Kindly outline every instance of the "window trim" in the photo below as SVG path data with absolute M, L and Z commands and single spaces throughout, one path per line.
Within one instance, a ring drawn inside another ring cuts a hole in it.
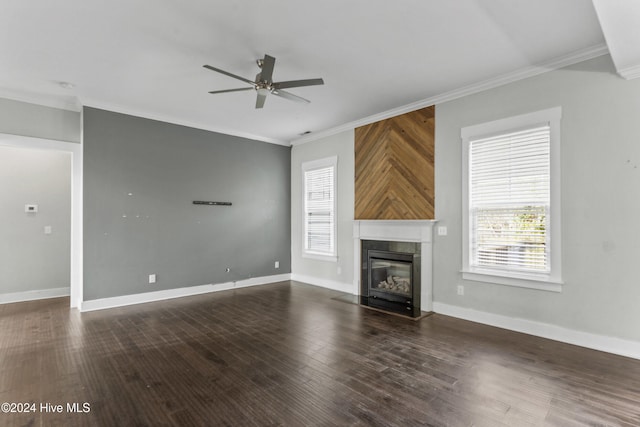
M 562 292 L 561 225 L 561 198 L 560 191 L 561 187 L 560 160 L 561 151 L 560 138 L 560 125 L 562 115 L 561 106 L 465 127 L 461 129 L 462 151 L 462 241 L 463 248 L 462 271 L 462 279 L 519 287 L 558 292 Z M 470 226 L 469 203 L 469 152 L 471 139 L 509 132 L 514 130 L 532 127 L 541 123 L 548 123 L 550 127 L 550 224 L 549 231 L 550 253 L 550 273 L 546 274 L 495 270 L 488 268 L 470 267 Z
M 337 203 L 338 159 L 337 155 L 329 157 L 303 162 L 301 166 L 302 183 L 301 187 L 302 197 L 302 257 L 305 258 L 323 261 L 338 262 L 337 228 L 338 208 Z M 334 245 L 332 254 L 325 254 L 306 250 L 307 223 L 306 218 L 306 179 L 305 174 L 309 171 L 333 166 L 334 171 L 333 190 L 334 197 L 333 200 L 333 213 L 334 217 L 333 230 Z

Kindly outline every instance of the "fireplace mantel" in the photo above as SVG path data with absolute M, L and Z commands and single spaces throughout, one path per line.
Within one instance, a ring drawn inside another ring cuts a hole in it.
M 353 235 L 355 239 L 366 240 L 381 240 L 396 241 L 419 242 L 432 242 L 433 227 L 437 220 L 354 220 L 354 226 Z
M 432 311 L 432 256 L 433 230 L 436 220 L 355 220 L 353 224 L 354 254 L 354 295 L 360 295 L 361 255 L 361 240 L 379 240 L 405 242 L 419 242 L 421 246 L 421 293 L 420 304 L 422 311 Z

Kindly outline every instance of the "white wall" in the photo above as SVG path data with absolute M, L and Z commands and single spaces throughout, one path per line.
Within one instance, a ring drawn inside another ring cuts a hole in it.
M 548 324 L 568 330 L 640 342 L 640 280 L 637 270 L 640 242 L 640 80 L 626 81 L 617 76 L 609 56 L 602 57 L 439 105 L 436 110 L 436 218 L 450 230 L 448 236 L 436 238 L 434 249 L 434 297 L 441 307 L 454 312 L 458 308 L 531 321 L 537 324 Z M 533 290 L 462 280 L 460 273 L 462 256 L 461 167 L 461 145 L 460 131 L 462 127 L 557 106 L 562 107 L 561 140 L 563 277 L 565 282 L 562 293 Z M 465 296 L 456 295 L 456 285 L 465 285 Z
M 71 169 L 71 153 L 0 146 L 0 238 L 0 301 L 4 301 L 11 294 L 66 288 L 67 295 L 70 282 Z M 38 213 L 25 213 L 24 204 L 38 204 Z M 51 234 L 45 234 L 44 226 L 51 226 Z
M 292 246 L 291 255 L 292 279 L 340 290 L 351 293 L 353 289 L 353 240 L 354 196 L 354 131 L 349 131 L 304 144 L 293 146 L 291 156 L 291 198 L 292 202 L 291 219 L 291 234 Z M 301 166 L 303 162 L 329 157 L 338 156 L 337 185 L 337 244 L 338 262 L 323 261 L 302 257 L 303 229 L 302 199 L 303 195 Z

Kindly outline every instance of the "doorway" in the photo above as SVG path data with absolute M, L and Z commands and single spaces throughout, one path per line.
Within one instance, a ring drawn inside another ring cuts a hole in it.
M 5 134 L 0 134 L 0 153 L 3 157 L 9 184 L 3 186 L 0 192 L 3 207 L 0 216 L 3 225 L 2 236 L 4 240 L 0 252 L 7 266 L 1 274 L 0 302 L 11 302 L 70 295 L 70 307 L 79 307 L 82 299 L 82 144 Z

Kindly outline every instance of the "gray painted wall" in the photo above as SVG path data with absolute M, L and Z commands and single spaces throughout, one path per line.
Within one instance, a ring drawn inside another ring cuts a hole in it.
M 0 146 L 0 294 L 60 288 L 68 288 L 70 283 L 71 162 L 71 153 Z M 38 204 L 39 212 L 26 214 L 24 209 L 24 204 Z M 51 234 L 44 234 L 44 226 L 51 226 Z
M 640 341 L 640 311 L 638 305 L 640 294 L 637 266 L 640 249 L 640 132 L 640 79 L 627 81 L 617 76 L 609 56 L 604 56 L 589 61 L 439 105 L 436 110 L 436 216 L 441 225 L 448 225 L 449 234 L 445 237 L 436 237 L 434 249 L 434 297 L 437 302 L 518 318 L 556 325 L 575 330 Z M 561 129 L 562 159 L 561 165 L 562 187 L 563 274 L 565 283 L 562 294 L 461 280 L 460 274 L 462 254 L 461 169 L 461 148 L 460 129 L 466 126 L 556 106 L 561 106 L 563 114 Z M 455 287 L 460 284 L 465 286 L 465 296 L 457 296 Z
M 291 169 L 292 173 L 291 188 L 292 193 L 291 218 L 291 233 L 292 267 L 293 273 L 299 275 L 301 280 L 313 278 L 313 284 L 322 285 L 351 292 L 353 288 L 353 229 L 354 207 L 354 131 L 348 131 L 339 134 L 293 147 L 291 157 Z M 337 237 L 336 241 L 337 247 L 338 263 L 302 257 L 303 231 L 303 218 L 302 205 L 303 201 L 302 178 L 302 163 L 333 156 L 338 156 L 337 177 Z
M 290 148 L 86 107 L 83 112 L 84 132 L 84 299 L 88 300 L 198 285 L 219 283 L 290 272 Z M 193 200 L 226 201 L 234 203 L 231 207 L 192 205 Z M 148 274 L 157 273 L 157 284 L 148 284 Z M 274 269 L 274 261 L 280 261 L 280 269 Z
M 81 126 L 80 113 L 17 101 L 0 98 L 0 133 L 74 142 L 80 142 L 81 134 Z

